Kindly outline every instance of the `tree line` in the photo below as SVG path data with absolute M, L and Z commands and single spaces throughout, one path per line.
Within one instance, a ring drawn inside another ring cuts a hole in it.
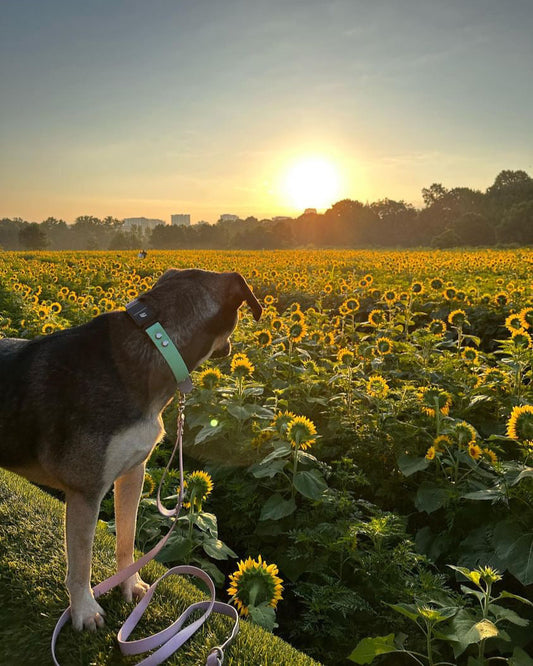
M 112 217 L 101 219 L 87 215 L 78 217 L 72 225 L 51 217 L 39 223 L 26 221 L 19 218 L 0 220 L 0 248 L 7 250 L 73 250 L 182 249 L 269 249 L 307 247 L 399 247 L 430 246 L 444 248 L 459 246 L 524 245 L 533 244 L 533 178 L 521 170 L 502 170 L 485 192 L 464 187 L 445 188 L 442 184 L 435 183 L 422 190 L 423 207 L 418 209 L 408 203 L 387 198 L 371 203 L 348 199 L 337 202 L 321 215 L 311 210 L 294 219 L 259 220 L 255 217 L 233 220 L 221 219 L 214 224 L 203 223 L 190 226 L 159 225 L 153 229 L 125 228 L 122 220 Z

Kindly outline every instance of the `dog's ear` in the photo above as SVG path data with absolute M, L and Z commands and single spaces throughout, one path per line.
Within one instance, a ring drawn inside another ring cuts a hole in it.
M 239 273 L 235 272 L 230 274 L 231 283 L 230 284 L 230 289 L 231 299 L 235 301 L 238 308 L 245 300 L 251 309 L 255 320 L 257 321 L 260 319 L 262 312 L 262 307 L 250 288 L 245 279 Z

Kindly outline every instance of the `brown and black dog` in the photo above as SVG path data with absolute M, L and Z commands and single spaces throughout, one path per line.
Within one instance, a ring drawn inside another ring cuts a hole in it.
M 124 310 L 99 315 L 86 324 L 32 340 L 0 339 L 0 465 L 37 483 L 63 490 L 66 498 L 66 517 L 67 587 L 69 591 L 72 621 L 76 629 L 95 629 L 103 624 L 103 611 L 94 598 L 90 586 L 92 544 L 101 500 L 114 483 L 117 538 L 117 569 L 121 570 L 132 563 L 137 509 L 143 483 L 145 463 L 163 433 L 161 414 L 176 392 L 177 382 L 168 365 L 147 335 Z M 229 337 L 237 323 L 238 309 L 245 300 L 258 320 L 262 309 L 243 277 L 237 273 L 218 273 L 195 269 L 182 270 L 170 269 L 161 276 L 153 288 L 137 298 L 164 328 L 178 349 L 190 372 L 208 358 L 226 356 L 231 352 Z M 126 600 L 144 596 L 147 586 L 136 573 L 121 585 Z

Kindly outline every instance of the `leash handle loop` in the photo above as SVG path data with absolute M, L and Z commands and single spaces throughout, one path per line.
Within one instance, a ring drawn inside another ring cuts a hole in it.
M 210 576 L 199 568 L 189 565 L 179 565 L 168 570 L 150 586 L 145 595 L 134 608 L 118 632 L 117 639 L 121 652 L 125 655 L 140 654 L 149 650 L 156 650 L 140 662 L 137 666 L 156 666 L 160 664 L 177 650 L 197 631 L 213 612 L 226 615 L 234 620 L 234 626 L 229 636 L 223 644 L 212 649 L 207 657 L 206 666 L 222 666 L 224 658 L 224 651 L 235 638 L 239 630 L 239 617 L 236 609 L 228 604 L 215 601 L 215 586 Z M 167 517 L 174 517 L 174 522 L 165 536 L 147 553 L 135 562 L 101 582 L 93 588 L 93 594 L 95 599 L 109 591 L 141 569 L 162 550 L 178 523 L 177 519 L 182 506 L 184 493 L 183 454 L 183 433 L 185 397 L 180 393 L 178 408 L 176 441 L 168 463 L 161 478 L 157 493 L 157 507 L 161 514 Z M 210 600 L 194 603 L 187 608 L 176 621 L 163 630 L 151 636 L 133 641 L 126 640 L 137 625 L 149 604 L 158 584 L 169 575 L 192 575 L 202 580 L 207 586 L 211 596 Z M 160 497 L 161 488 L 177 450 L 179 454 L 180 482 L 179 496 L 175 508 L 171 510 L 166 509 L 162 504 Z M 51 640 L 51 652 L 54 665 L 60 666 L 55 651 L 57 640 L 62 629 L 71 617 L 70 605 L 61 615 L 55 627 Z M 184 626 L 185 622 L 196 611 L 204 611 L 203 615 L 191 623 Z

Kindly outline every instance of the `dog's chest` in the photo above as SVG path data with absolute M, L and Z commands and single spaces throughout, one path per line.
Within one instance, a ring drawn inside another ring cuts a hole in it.
M 104 467 L 104 478 L 106 485 L 110 485 L 120 476 L 148 458 L 151 452 L 162 436 L 164 432 L 161 416 L 159 414 L 154 416 L 141 420 L 124 429 L 112 437 L 107 448 Z

